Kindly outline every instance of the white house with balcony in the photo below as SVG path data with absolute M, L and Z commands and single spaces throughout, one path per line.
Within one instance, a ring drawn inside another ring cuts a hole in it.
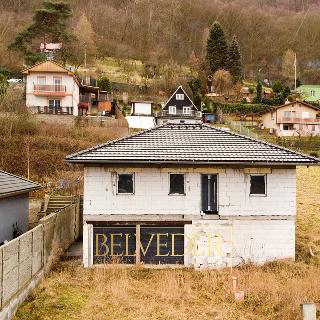
M 170 123 L 147 130 L 67 156 L 67 162 L 84 165 L 83 262 L 86 267 L 101 263 L 111 262 L 157 264 L 183 264 L 187 266 L 219 268 L 238 265 L 246 262 L 261 263 L 276 259 L 295 258 L 296 176 L 296 165 L 319 165 L 319 159 L 291 151 L 281 147 L 202 124 L 176 124 Z
M 276 107 L 274 107 L 271 111 L 267 112 L 262 115 L 262 125 L 266 128 L 270 129 L 278 136 L 311 136 L 320 135 L 320 109 L 314 106 L 298 100 L 292 102 L 288 102 L 283 105 Z
M 194 104 L 185 91 L 180 85 L 165 104 L 160 112 L 155 112 L 156 123 L 159 125 L 170 122 L 171 123 L 184 123 L 188 124 L 201 123 L 202 121 L 202 114 Z
M 47 60 L 39 63 L 22 71 L 26 87 L 26 105 L 30 111 L 36 113 L 59 114 L 67 114 L 76 116 L 78 115 L 79 93 L 80 82 L 75 73 L 55 62 Z

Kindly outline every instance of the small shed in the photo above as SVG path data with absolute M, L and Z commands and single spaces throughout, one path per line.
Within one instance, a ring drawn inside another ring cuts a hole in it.
M 202 116 L 203 123 L 211 123 L 216 121 L 217 120 L 217 116 L 216 113 L 203 113 Z
M 29 193 L 42 187 L 38 184 L 18 176 L 0 170 L 0 246 L 5 240 L 10 241 L 19 234 L 26 232 L 28 229 L 29 205 Z
M 152 115 L 152 111 L 153 101 L 131 101 L 131 115 L 141 115 L 145 116 L 147 115 L 151 116 Z

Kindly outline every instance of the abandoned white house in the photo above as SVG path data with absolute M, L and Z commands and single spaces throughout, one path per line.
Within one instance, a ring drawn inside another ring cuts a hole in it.
M 295 257 L 296 174 L 296 165 L 317 165 L 320 160 L 281 147 L 201 124 L 167 124 L 67 156 L 68 162 L 84 164 L 84 202 L 83 261 L 86 266 L 116 259 L 129 263 L 139 262 L 148 263 L 183 264 L 187 266 L 204 266 L 221 267 L 239 264 L 246 261 L 261 263 L 269 260 Z
M 193 102 L 182 87 L 183 86 L 179 86 L 165 104 L 160 112 L 153 113 L 155 114 L 157 126 L 168 122 L 173 123 L 184 123 L 188 124 L 195 123 L 202 123 L 202 117 L 201 113 L 197 108 Z
M 29 205 L 29 192 L 39 189 L 40 185 L 25 179 L 0 170 L 0 244 L 5 241 L 11 241 L 15 236 L 14 232 L 26 232 L 28 229 Z

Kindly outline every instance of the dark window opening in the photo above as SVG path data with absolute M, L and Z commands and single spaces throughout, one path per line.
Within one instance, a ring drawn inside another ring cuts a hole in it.
M 250 178 L 250 194 L 253 195 L 266 195 L 266 176 L 264 175 L 251 175 Z
M 118 174 L 118 184 L 117 188 L 118 194 L 133 194 L 134 192 L 133 182 L 134 178 L 133 179 L 133 174 Z
M 218 212 L 218 176 L 215 174 L 202 174 L 201 177 L 201 182 L 202 204 L 202 211 L 209 214 L 217 214 Z
M 170 174 L 170 190 L 169 194 L 185 194 L 184 185 L 184 174 Z

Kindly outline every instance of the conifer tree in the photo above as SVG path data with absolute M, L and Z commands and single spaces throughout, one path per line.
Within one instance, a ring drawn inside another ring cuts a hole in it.
M 234 81 L 235 82 L 236 82 L 242 78 L 242 73 L 241 54 L 240 47 L 238 42 L 236 36 L 234 36 L 230 45 L 228 49 L 228 69 L 233 77 Z
M 219 22 L 215 21 L 212 26 L 211 25 L 209 36 L 207 40 L 207 51 L 206 58 L 209 70 L 213 73 L 220 69 L 224 69 L 227 67 L 228 53 L 228 47 L 222 27 Z
M 65 44 L 74 38 L 67 31 L 67 19 L 71 16 L 72 12 L 70 6 L 70 4 L 63 1 L 56 1 L 44 0 L 42 8 L 36 9 L 32 19 L 33 19 L 32 24 L 24 30 L 18 33 L 13 43 L 9 47 L 9 48 L 22 53 L 25 59 L 27 64 L 31 64 L 43 59 L 44 57 L 39 51 L 41 42 L 61 42 Z
M 262 85 L 260 80 L 259 79 L 256 87 L 256 96 L 254 102 L 257 103 L 261 103 L 262 99 Z

